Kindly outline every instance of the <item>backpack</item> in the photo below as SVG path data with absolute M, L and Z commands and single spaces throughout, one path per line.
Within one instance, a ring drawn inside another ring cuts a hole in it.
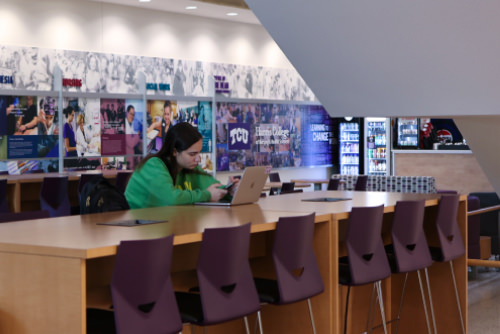
M 101 175 L 97 175 L 86 182 L 81 191 L 80 196 L 80 214 L 97 213 L 113 211 L 126 210 L 130 209 L 129 205 L 123 193 L 114 185 L 109 182 L 106 178 Z

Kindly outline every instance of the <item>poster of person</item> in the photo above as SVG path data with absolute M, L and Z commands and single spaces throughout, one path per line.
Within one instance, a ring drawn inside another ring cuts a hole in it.
M 125 116 L 124 123 L 125 121 L 125 130 L 126 152 L 127 155 L 142 154 L 143 149 L 142 148 L 143 118 L 144 117 L 143 102 L 142 100 L 126 100 L 125 103 L 126 107 Z
M 39 97 L 38 109 L 38 123 L 37 127 L 38 139 L 38 157 L 44 158 L 45 157 L 59 157 L 59 152 L 58 137 L 59 133 L 58 118 L 58 103 L 56 97 Z
M 147 121 L 147 131 L 146 135 L 147 145 L 147 151 L 150 153 L 157 153 L 161 148 L 163 139 L 167 132 L 173 124 L 179 122 L 178 116 L 177 105 L 176 101 L 152 100 L 147 100 L 147 113 L 146 117 Z
M 63 103 L 64 124 L 63 127 L 63 141 L 65 157 L 78 157 L 101 156 L 101 133 L 99 107 L 99 99 L 82 99 L 66 98 Z
M 125 99 L 101 99 L 100 106 L 101 130 L 103 134 L 125 134 Z
M 15 96 L 13 97 L 6 97 L 6 121 L 7 135 L 34 135 L 38 134 L 37 129 L 38 122 L 37 107 L 37 97 L 33 96 Z
M 182 122 L 187 122 L 197 128 L 203 138 L 202 152 L 212 152 L 212 104 L 208 101 L 177 101 L 177 109 L 174 118 L 175 123 Z

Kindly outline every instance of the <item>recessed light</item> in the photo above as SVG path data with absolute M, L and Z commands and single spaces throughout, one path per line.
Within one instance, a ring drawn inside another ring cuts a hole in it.
M 187 10 L 192 10 L 197 9 L 197 6 L 188 6 L 184 8 Z
M 238 13 L 234 12 L 230 12 L 225 15 L 229 16 L 238 16 Z
M 151 0 L 139 0 L 139 2 L 151 2 Z

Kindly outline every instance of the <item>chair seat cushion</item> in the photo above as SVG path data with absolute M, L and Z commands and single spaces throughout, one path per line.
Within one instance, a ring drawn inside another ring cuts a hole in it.
M 265 303 L 276 304 L 280 304 L 280 295 L 277 281 L 276 280 L 260 278 L 254 278 L 255 283 L 258 293 L 260 302 Z
M 201 297 L 199 293 L 179 292 L 175 292 L 177 302 L 181 317 L 183 323 L 187 323 L 202 324 L 204 319 L 201 301 Z

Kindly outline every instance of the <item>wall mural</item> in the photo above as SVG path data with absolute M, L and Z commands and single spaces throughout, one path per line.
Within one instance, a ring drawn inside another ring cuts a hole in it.
M 276 168 L 287 167 L 331 165 L 331 129 L 329 116 L 323 108 L 316 105 L 315 97 L 296 71 L 269 68 L 147 57 L 24 47 L 0 46 L 0 90 L 19 91 L 19 95 L 0 95 L 0 170 L 8 169 L 11 174 L 25 173 L 38 169 L 57 171 L 61 153 L 65 170 L 100 169 L 133 169 L 143 156 L 161 149 L 162 140 L 170 126 L 179 122 L 189 122 L 198 128 L 203 137 L 202 167 L 209 171 L 239 170 L 252 165 L 271 165 Z M 214 107 L 209 100 L 213 93 L 208 80 L 215 77 L 215 92 L 227 99 L 276 100 L 277 104 L 243 103 L 218 103 Z M 53 92 L 55 67 L 60 68 L 62 75 L 62 90 L 66 97 L 60 107 L 56 92 L 50 96 L 39 96 L 41 91 Z M 123 98 L 106 98 L 104 94 L 140 95 L 139 73 L 144 73 L 146 89 L 146 101 Z M 103 93 L 103 97 L 70 97 L 72 92 L 83 96 L 87 93 Z M 311 101 L 311 105 L 280 104 L 279 101 Z M 213 112 L 216 113 L 215 144 L 212 133 Z M 212 151 L 216 150 L 216 163 L 211 161 Z

